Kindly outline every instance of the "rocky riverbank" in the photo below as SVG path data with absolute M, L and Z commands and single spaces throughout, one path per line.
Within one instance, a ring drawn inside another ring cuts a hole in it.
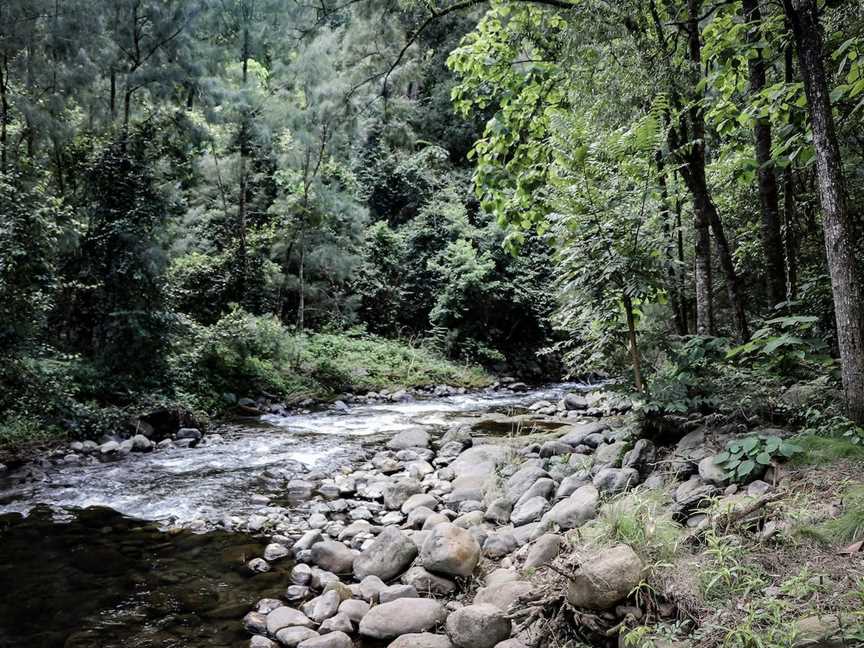
M 708 535 L 743 527 L 767 541 L 788 527 L 772 507 L 792 487 L 773 456 L 761 457 L 757 468 L 733 482 L 717 454 L 737 441 L 752 438 L 782 439 L 790 435 L 781 430 L 750 430 L 734 425 L 717 425 L 698 416 L 680 418 L 682 439 L 665 448 L 646 438 L 636 418 L 620 414 L 588 419 L 590 399 L 574 394 L 557 403 L 539 402 L 529 407 L 534 415 L 482 417 L 451 427 L 438 437 L 420 429 L 400 432 L 361 462 L 331 475 L 311 474 L 288 483 L 288 494 L 308 498 L 305 512 L 288 524 L 276 524 L 264 555 L 250 560 L 248 569 L 265 573 L 273 563 L 296 561 L 283 598 L 262 600 L 244 619 L 253 647 L 347 648 L 359 642 L 393 648 L 519 648 L 544 645 L 617 645 L 645 622 L 679 624 L 679 630 L 660 646 L 687 646 L 698 626 L 678 623 L 688 615 L 683 600 L 658 585 L 673 568 L 658 566 L 657 544 L 698 547 Z M 788 645 L 830 645 L 802 641 L 840 632 L 838 622 L 819 623 L 800 618 L 800 637 Z M 482 436 L 490 426 L 511 428 L 504 436 Z M 625 517 L 622 506 L 647 507 L 651 506 Z M 641 529 L 615 529 L 616 524 L 643 524 Z

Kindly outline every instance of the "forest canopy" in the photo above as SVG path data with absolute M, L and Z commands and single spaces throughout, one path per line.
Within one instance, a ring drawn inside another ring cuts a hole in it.
M 308 396 L 361 387 L 362 380 L 320 348 L 321 340 L 353 340 L 401 358 L 391 341 L 421 348 L 429 363 L 451 362 L 440 376 L 479 384 L 460 371 L 466 363 L 536 381 L 594 374 L 617 378 L 649 413 L 709 407 L 741 395 L 781 407 L 780 398 L 792 385 L 813 395 L 793 414 L 809 425 L 854 430 L 864 419 L 864 297 L 860 278 L 864 139 L 864 8 L 855 1 L 561 0 L 425 3 L 368 0 L 306 4 L 285 0 L 7 0 L 0 5 L 0 285 L 1 417 L 6 428 L 98 428 L 106 409 L 168 399 L 216 414 L 240 395 Z

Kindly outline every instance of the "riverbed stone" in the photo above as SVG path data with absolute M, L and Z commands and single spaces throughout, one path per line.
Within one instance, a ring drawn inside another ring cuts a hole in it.
M 515 504 L 519 501 L 523 494 L 528 491 L 535 482 L 542 478 L 549 478 L 549 474 L 541 467 L 534 465 L 528 465 L 518 470 L 508 478 L 505 489 L 505 493 L 508 500 Z
M 352 598 L 342 602 L 339 607 L 339 613 L 347 616 L 353 623 L 357 624 L 370 609 L 370 604 L 367 602 L 356 598 Z
M 359 626 L 359 635 L 381 640 L 393 639 L 404 634 L 425 632 L 435 627 L 444 621 L 447 613 L 441 603 L 433 599 L 413 598 L 404 598 L 375 606 L 362 619 Z
M 569 580 L 567 595 L 568 602 L 575 607 L 602 610 L 609 609 L 625 597 L 638 585 L 642 578 L 643 562 L 630 546 L 621 544 L 601 552 L 592 558 L 584 561 L 578 571 Z
M 264 559 L 270 562 L 278 560 L 289 555 L 290 551 L 285 545 L 278 543 L 270 543 L 265 548 Z
M 429 433 L 421 428 L 411 428 L 413 429 L 404 430 L 398 433 L 387 443 L 387 447 L 394 450 L 402 450 L 412 448 L 428 448 L 430 441 Z
M 612 495 L 624 492 L 637 485 L 639 480 L 639 473 L 635 469 L 629 468 L 602 468 L 594 477 L 592 481 L 595 488 L 602 493 Z
M 401 584 L 396 584 L 388 586 L 379 593 L 379 602 L 383 604 L 392 601 L 402 598 L 418 598 L 418 593 L 415 587 L 411 585 Z
M 271 568 L 268 562 L 262 558 L 258 557 L 260 558 L 255 558 L 249 561 L 247 564 L 248 569 L 254 573 L 264 573 L 269 572 Z
M 727 471 L 714 461 L 715 456 L 708 456 L 699 461 L 698 466 L 698 472 L 699 476 L 704 482 L 718 486 L 725 486 L 728 482 Z
M 617 443 L 603 444 L 597 447 L 594 456 L 594 465 L 599 466 L 604 466 L 615 467 L 619 466 L 624 455 L 627 449 L 627 444 L 623 442 L 615 442 Z
M 560 484 L 555 494 L 555 498 L 559 500 L 568 497 L 581 487 L 587 484 L 590 484 L 592 479 L 589 473 L 581 470 L 568 476 L 561 480 Z
M 263 613 L 258 611 L 254 611 L 246 614 L 243 619 L 244 628 L 249 632 L 253 634 L 262 634 L 267 632 L 267 613 Z
M 363 578 L 359 585 L 359 589 L 363 600 L 370 602 L 374 602 L 376 601 L 381 590 L 385 589 L 388 586 L 377 576 L 371 575 Z
M 275 636 L 279 644 L 287 648 L 295 648 L 304 641 L 318 637 L 319 633 L 312 629 L 305 627 L 296 626 L 284 628 L 278 631 Z
M 510 520 L 514 526 L 521 526 L 539 520 L 549 508 L 549 502 L 544 496 L 536 496 L 520 502 L 514 507 L 510 517 Z
M 511 622 L 499 608 L 490 604 L 474 604 L 462 608 L 450 614 L 446 622 L 447 633 L 452 642 L 460 648 L 492 648 L 499 642 L 509 638 L 511 631 Z
M 474 604 L 490 604 L 495 606 L 506 613 L 513 604 L 520 600 L 525 601 L 531 600 L 535 595 L 535 588 L 529 581 L 512 581 L 495 587 L 485 587 L 478 590 L 474 600 Z
M 387 646 L 387 648 L 454 648 L 452 643 L 447 635 L 442 635 L 427 633 L 410 633 L 401 636 Z
M 501 497 L 492 501 L 484 513 L 484 519 L 497 524 L 502 525 L 507 524 L 510 520 L 513 504 L 507 497 Z
M 351 550 L 340 542 L 331 540 L 324 540 L 313 545 L 311 549 L 311 558 L 313 563 L 323 569 L 338 574 L 347 574 L 352 573 L 354 561 L 356 556 L 355 552 Z
M 429 571 L 450 576 L 466 577 L 472 574 L 479 560 L 481 551 L 480 545 L 471 533 L 453 524 L 445 523 L 435 527 L 423 544 L 420 557 L 423 566 Z
M 531 544 L 523 566 L 526 569 L 536 568 L 552 561 L 558 556 L 561 544 L 561 536 L 555 534 L 549 533 L 541 536 Z
M 416 566 L 407 571 L 401 578 L 402 583 L 413 586 L 420 594 L 434 596 L 446 596 L 453 592 L 455 588 L 455 583 L 451 580 L 432 573 L 420 566 Z
M 518 548 L 518 542 L 512 533 L 502 530 L 488 535 L 482 545 L 483 555 L 491 559 L 496 560 L 510 554 Z
M 348 635 L 343 632 L 336 631 L 325 634 L 318 637 L 307 639 L 299 644 L 297 648 L 353 648 L 353 643 Z
M 353 572 L 356 578 L 362 581 L 366 576 L 374 575 L 385 581 L 390 580 L 405 571 L 417 556 L 418 550 L 414 542 L 395 526 L 389 526 L 384 529 L 365 551 L 356 557 L 353 562 Z
M 421 492 L 419 493 L 413 494 L 406 499 L 401 506 L 401 512 L 407 515 L 417 508 L 424 507 L 434 510 L 438 504 L 438 500 L 433 496 Z
M 548 441 L 543 443 L 539 450 L 539 456 L 545 458 L 572 453 L 572 446 L 562 441 Z
M 261 635 L 255 635 L 250 638 L 249 644 L 249 648 L 275 648 L 276 645 L 273 641 L 266 637 Z
M 283 605 L 267 615 L 267 630 L 269 634 L 274 636 L 280 629 L 288 627 L 298 627 L 313 628 L 315 624 L 309 617 L 300 611 Z
M 591 483 L 579 488 L 568 497 L 555 504 L 546 515 L 546 518 L 552 521 L 564 530 L 577 528 L 595 517 L 599 503 L 599 492 Z
M 338 612 L 322 622 L 318 630 L 321 635 L 328 633 L 337 632 L 349 633 L 353 632 L 353 626 L 352 621 L 347 615 L 340 612 Z
M 526 501 L 535 497 L 542 497 L 547 500 L 555 494 L 556 484 L 554 480 L 546 477 L 536 480 L 532 486 L 516 501 L 516 506 Z
M 397 481 L 392 481 L 387 483 L 382 490 L 382 495 L 384 504 L 388 509 L 399 510 L 402 506 L 413 495 L 422 493 L 422 486 L 416 479 L 408 478 L 404 478 Z

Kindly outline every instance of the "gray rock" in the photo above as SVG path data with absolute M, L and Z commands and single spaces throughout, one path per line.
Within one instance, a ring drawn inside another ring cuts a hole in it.
M 421 507 L 425 507 L 434 510 L 438 504 L 438 500 L 433 496 L 423 493 L 419 493 L 410 496 L 401 506 L 401 512 L 406 515 L 410 514 L 413 510 Z
M 760 497 L 773 490 L 773 487 L 769 484 L 761 480 L 757 480 L 750 483 L 747 487 L 747 495 L 754 497 Z
M 429 435 L 424 429 L 416 428 L 402 431 L 398 433 L 388 442 L 387 447 L 394 450 L 401 450 L 411 448 L 428 448 L 430 440 Z
M 524 581 L 511 581 L 495 587 L 485 587 L 478 590 L 474 600 L 474 604 L 490 604 L 500 609 L 501 611 L 506 612 L 518 601 L 526 602 L 535 598 L 536 594 L 534 586 L 530 582 Z
M 419 593 L 430 596 L 446 596 L 453 592 L 455 588 L 455 583 L 448 579 L 431 573 L 424 568 L 419 566 L 412 568 L 405 573 L 401 579 L 403 583 L 413 586 Z
M 714 456 L 708 456 L 701 460 L 698 465 L 698 470 L 699 476 L 704 482 L 718 486 L 725 486 L 728 482 L 726 474 L 726 470 L 714 462 Z
M 623 442 L 618 442 L 614 443 L 600 445 L 597 449 L 594 456 L 594 465 L 602 465 L 611 467 L 615 467 L 619 466 L 627 448 L 627 444 Z
M 407 521 L 407 527 L 414 529 L 422 529 L 428 519 L 432 516 L 436 515 L 433 510 L 425 506 L 421 506 L 412 510 L 408 516 Z M 447 521 L 446 518 L 441 521 Z
M 528 552 L 524 565 L 525 569 L 535 568 L 552 561 L 558 556 L 560 550 L 561 538 L 558 534 L 544 534 L 532 543 Z
M 282 606 L 283 604 L 280 600 L 271 598 L 265 598 L 258 601 L 256 605 L 256 611 L 266 615 L 277 608 Z
M 494 648 L 528 648 L 527 644 L 526 644 L 521 640 L 516 638 L 512 638 L 496 644 Z M 667 648 L 672 648 L 670 647 L 664 647 Z
M 538 479 L 545 478 L 549 478 L 549 474 L 545 470 L 538 466 L 534 465 L 529 465 L 520 469 L 509 478 L 506 484 L 505 492 L 507 499 L 515 504 L 522 496 Z
M 353 560 L 353 573 L 359 581 L 371 575 L 377 576 L 385 581 L 390 580 L 405 571 L 415 559 L 418 553 L 416 545 L 401 531 L 396 527 L 391 526 L 385 528 L 371 544 L 371 545 Z
M 249 632 L 253 634 L 264 634 L 267 630 L 267 614 L 256 611 L 245 614 L 243 621 L 244 628 Z
M 178 440 L 186 439 L 190 439 L 194 441 L 198 441 L 202 438 L 202 434 L 200 430 L 196 428 L 180 428 L 176 433 L 174 438 Z
M 392 481 L 387 483 L 382 490 L 383 501 L 386 508 L 395 510 L 399 510 L 408 500 L 413 495 L 422 493 L 422 486 L 417 480 L 409 478 L 405 478 L 397 481 Z
M 539 453 L 540 457 L 546 458 L 571 453 L 573 449 L 571 445 L 561 441 L 546 441 L 540 448 Z
M 383 589 L 379 594 L 379 600 L 381 604 L 403 598 L 418 598 L 418 593 L 415 587 L 411 585 L 401 584 L 395 584 Z
M 588 400 L 584 395 L 573 393 L 567 393 L 562 400 L 562 403 L 565 409 L 569 411 L 578 410 L 586 410 L 590 405 Z
M 255 635 L 250 638 L 249 644 L 249 648 L 275 648 L 276 644 L 268 638 L 260 635 Z
M 635 469 L 629 468 L 603 468 L 594 477 L 592 482 L 595 488 L 600 492 L 612 495 L 624 492 L 637 485 L 639 480 L 639 473 Z
M 275 636 L 277 632 L 283 628 L 299 626 L 300 627 L 311 628 L 315 625 L 313 621 L 300 611 L 283 605 L 267 615 L 267 630 L 269 634 Z
M 582 444 L 584 439 L 590 435 L 602 432 L 608 428 L 607 424 L 599 423 L 581 423 L 567 426 L 567 432 L 558 440 L 574 447 Z
M 299 644 L 297 648 L 353 648 L 353 643 L 349 636 L 343 632 L 331 632 L 315 638 L 308 639 Z
M 481 549 L 477 541 L 469 532 L 454 525 L 445 523 L 435 527 L 423 544 L 420 554 L 420 559 L 424 567 L 431 572 L 452 576 L 466 577 L 472 574 L 479 560 Z
M 500 525 L 504 525 L 509 522 L 513 506 L 508 498 L 497 498 L 487 508 L 484 515 L 485 519 Z
M 290 602 L 295 602 L 302 601 L 308 598 L 310 594 L 310 588 L 304 585 L 290 585 L 286 590 L 286 599 Z
M 372 575 L 364 577 L 359 585 L 360 593 L 364 601 L 373 602 L 377 601 L 380 591 L 387 587 L 385 583 L 377 576 Z
M 556 499 L 560 499 L 568 497 L 581 487 L 591 483 L 591 476 L 585 471 L 580 471 L 562 479 L 555 495 Z
M 427 633 L 412 633 L 401 636 L 387 646 L 387 648 L 453 648 L 453 644 L 446 635 L 439 635 Z
M 556 488 L 556 484 L 554 480 L 550 478 L 540 478 L 518 499 L 515 506 L 517 507 L 524 502 L 535 497 L 541 497 L 548 500 L 555 492 Z
M 287 648 L 295 648 L 304 641 L 318 637 L 319 633 L 309 628 L 303 627 L 288 627 L 278 631 L 275 636 L 278 642 Z
M 609 609 L 628 595 L 630 591 L 638 585 L 642 579 L 643 565 L 641 560 L 628 545 L 618 545 L 600 553 L 592 559 L 584 561 L 578 571 L 569 581 L 567 596 L 568 602 L 575 607 L 600 610 Z
M 276 561 L 289 555 L 290 551 L 285 545 L 278 543 L 270 543 L 265 548 L 264 559 L 268 561 Z
M 599 503 L 599 492 L 592 484 L 588 484 L 578 489 L 565 499 L 557 502 L 545 516 L 558 525 L 561 529 L 566 530 L 577 528 L 595 517 Z
M 358 624 L 362 618 L 370 609 L 370 605 L 368 602 L 358 599 L 353 598 L 344 601 L 340 604 L 339 613 L 348 617 L 353 623 Z
M 521 502 L 515 506 L 511 514 L 511 521 L 514 526 L 521 526 L 539 520 L 549 508 L 549 503 L 545 497 L 537 496 Z
M 323 634 L 336 632 L 349 633 L 353 632 L 352 620 L 347 615 L 340 612 L 330 617 L 320 624 L 319 633 L 323 635 Z
M 254 573 L 264 573 L 269 572 L 271 568 L 268 562 L 262 558 L 254 558 L 247 563 L 247 568 Z
M 413 598 L 403 598 L 373 607 L 362 619 L 359 626 L 359 633 L 363 636 L 381 640 L 393 639 L 405 634 L 425 632 L 435 627 L 444 621 L 446 617 L 446 612 L 441 604 L 433 599 Z
M 307 616 L 318 624 L 332 617 L 336 614 L 341 603 L 342 599 L 338 592 L 331 590 L 323 594 L 316 599 L 311 613 Z
M 641 477 L 645 477 L 653 470 L 656 459 L 656 447 L 650 440 L 644 439 L 638 439 L 635 443 L 632 449 L 625 453 L 621 464 L 623 468 L 632 468 L 639 471 Z
M 517 541 L 513 534 L 505 531 L 501 531 L 496 533 L 492 533 L 487 536 L 483 544 L 483 555 L 494 560 L 500 559 L 516 550 L 519 546 Z
M 446 627 L 448 636 L 454 644 L 460 648 L 492 648 L 498 643 L 510 637 L 511 629 L 511 622 L 499 608 L 490 604 L 477 604 L 464 607 L 452 613 L 447 619 Z
M 313 545 L 311 549 L 311 559 L 314 564 L 323 569 L 338 574 L 348 574 L 352 573 L 356 553 L 351 550 L 340 542 L 329 540 L 324 540 Z
M 302 551 L 310 549 L 315 543 L 320 542 L 323 538 L 322 534 L 320 530 L 309 530 L 293 545 L 292 550 L 296 556 L 298 554 Z

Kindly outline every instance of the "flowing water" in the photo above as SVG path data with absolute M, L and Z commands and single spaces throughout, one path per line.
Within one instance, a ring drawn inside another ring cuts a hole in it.
M 244 562 L 263 553 L 263 541 L 243 534 L 215 530 L 197 534 L 187 531 L 164 532 L 165 527 L 205 522 L 211 529 L 227 516 L 248 514 L 256 509 L 249 496 L 270 490 L 277 481 L 311 469 L 329 472 L 360 457 L 364 443 L 416 426 L 439 427 L 456 417 L 519 408 L 541 399 L 554 399 L 576 385 L 559 385 L 520 394 L 493 392 L 405 402 L 353 406 L 343 413 L 331 410 L 287 416 L 267 415 L 259 422 L 224 429 L 222 441 L 200 447 L 131 455 L 118 463 L 66 463 L 25 466 L 0 479 L 0 647 L 105 647 L 240 646 L 246 637 L 239 621 L 258 598 L 279 595 L 286 585 L 285 566 L 264 575 L 249 576 Z

